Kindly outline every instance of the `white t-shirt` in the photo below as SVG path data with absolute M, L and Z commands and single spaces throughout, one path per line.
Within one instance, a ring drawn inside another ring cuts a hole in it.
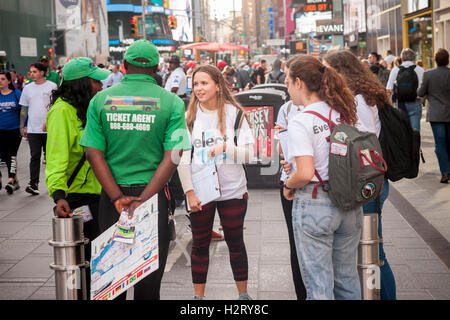
M 57 89 L 57 85 L 50 81 L 46 81 L 42 84 L 38 85 L 34 82 L 31 83 L 24 87 L 20 100 L 19 104 L 23 106 L 28 106 L 28 116 L 27 133 L 47 133 L 43 131 L 43 126 L 46 122 L 46 117 L 49 109 L 50 99 L 53 90 Z
M 355 95 L 355 101 L 357 108 L 357 112 L 358 120 L 355 127 L 361 131 L 375 133 L 378 138 L 381 130 L 381 124 L 378 113 L 378 108 L 375 106 L 368 106 L 364 98 L 361 94 Z
M 176 93 L 178 96 L 185 94 L 186 90 L 186 76 L 184 72 L 183 68 L 179 67 L 173 71 L 170 75 L 166 82 L 165 87 L 166 90 L 170 92 L 172 88 L 177 87 L 178 87 L 178 89 Z
M 192 175 L 200 171 L 206 165 L 210 165 L 214 163 L 214 159 L 208 158 L 208 152 L 214 145 L 223 143 L 224 139 L 220 131 L 217 127 L 218 119 L 218 112 L 207 113 L 202 111 L 201 107 L 199 107 L 197 113 L 192 132 L 190 136 L 191 142 L 194 148 L 194 152 L 192 157 L 191 172 Z M 226 154 L 223 153 L 215 159 L 218 173 L 221 196 L 217 201 L 231 200 L 229 199 L 241 198 L 243 194 L 247 192 L 247 183 L 244 169 L 242 164 L 229 163 L 226 158 Z M 238 109 L 230 104 L 226 104 L 226 128 L 227 144 L 234 144 L 234 127 Z M 237 145 L 242 146 L 254 143 L 253 135 L 248 123 L 244 117 L 241 128 L 238 134 Z
M 123 75 L 121 72 L 117 72 L 117 73 L 112 72 L 105 81 L 107 86 L 112 86 L 117 84 L 120 83 L 123 77 Z
M 289 122 L 288 131 L 288 136 L 289 162 L 295 163 L 295 158 L 302 156 L 313 156 L 315 169 L 317 170 L 323 181 L 328 181 L 328 175 L 329 149 L 330 147 L 329 142 L 326 140 L 331 134 L 328 124 L 318 117 L 311 114 L 305 113 L 305 111 L 314 111 L 320 114 L 327 119 L 329 118 L 330 107 L 324 102 L 318 102 L 307 106 Z M 336 124 L 340 124 L 340 115 L 338 111 L 332 110 L 331 120 Z M 314 176 L 312 181 L 318 182 L 317 176 Z
M 384 59 L 386 62 L 388 66 L 395 60 L 395 56 L 391 55 L 389 55 L 384 58 Z
M 292 103 L 292 101 L 289 101 L 280 107 L 277 118 L 276 124 L 286 129 L 288 128 L 288 124 L 290 120 L 303 110 L 304 106 L 297 106 Z M 287 179 L 288 175 L 286 174 L 284 170 L 283 169 L 279 180 L 284 182 Z M 293 168 L 291 174 L 295 171 L 296 167 L 295 161 L 293 164 L 292 162 Z M 291 105 L 291 107 L 288 114 L 288 106 Z M 278 139 L 277 137 L 274 138 Z

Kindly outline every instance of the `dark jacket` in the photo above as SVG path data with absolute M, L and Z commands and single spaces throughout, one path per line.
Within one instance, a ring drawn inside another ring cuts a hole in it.
M 424 73 L 423 81 L 417 95 L 421 97 L 427 96 L 429 103 L 426 119 L 429 122 L 450 122 L 450 68 L 445 66 L 441 66 Z
M 281 66 L 282 62 L 278 59 L 276 59 L 273 64 L 273 71 L 269 74 L 268 78 L 267 83 L 279 83 L 284 84 L 285 76 L 285 75 L 281 70 Z
M 251 83 L 249 72 L 243 69 L 242 69 L 238 71 L 236 77 L 236 81 L 239 88 L 245 88 L 248 83 Z

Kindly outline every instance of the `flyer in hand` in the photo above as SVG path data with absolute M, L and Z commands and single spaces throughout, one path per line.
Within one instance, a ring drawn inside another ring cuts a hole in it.
M 114 299 L 119 295 L 159 268 L 158 245 L 158 195 L 155 196 L 140 205 L 134 212 L 135 225 L 134 236 L 134 242 L 130 244 L 125 243 L 115 240 L 116 223 L 98 237 L 92 241 L 91 248 L 91 289 L 90 296 L 92 300 L 110 300 Z
M 115 233 L 113 239 L 113 241 L 117 241 L 129 244 L 133 244 L 135 235 L 136 216 L 134 215 L 130 220 L 128 217 L 128 213 L 129 212 L 124 209 L 123 209 L 118 222 L 116 225 Z

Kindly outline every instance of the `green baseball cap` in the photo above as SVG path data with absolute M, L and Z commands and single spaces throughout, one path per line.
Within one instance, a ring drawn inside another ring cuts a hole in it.
M 95 65 L 91 59 L 86 57 L 79 57 L 77 58 L 71 59 L 68 63 L 63 66 L 62 72 L 63 80 L 69 81 L 79 79 L 84 77 L 88 77 L 97 80 L 102 80 L 106 79 L 111 72 L 105 69 L 102 69 Z
M 159 64 L 159 54 L 157 49 L 155 45 L 149 41 L 143 39 L 134 42 L 127 50 L 125 55 L 124 60 L 133 65 L 141 67 L 151 67 Z M 142 58 L 148 60 L 148 62 L 144 62 L 136 61 L 137 58 Z

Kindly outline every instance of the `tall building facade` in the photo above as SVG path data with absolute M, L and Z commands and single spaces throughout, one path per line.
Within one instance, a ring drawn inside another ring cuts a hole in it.
M 438 48 L 443 48 L 450 49 L 450 0 L 434 0 L 433 3 L 434 38 L 434 48 L 435 52 Z
M 367 8 L 366 7 L 367 18 L 367 52 L 377 52 L 383 56 L 385 56 L 387 50 L 391 50 L 394 55 L 399 55 L 403 47 L 403 26 L 400 0 L 366 0 Z

